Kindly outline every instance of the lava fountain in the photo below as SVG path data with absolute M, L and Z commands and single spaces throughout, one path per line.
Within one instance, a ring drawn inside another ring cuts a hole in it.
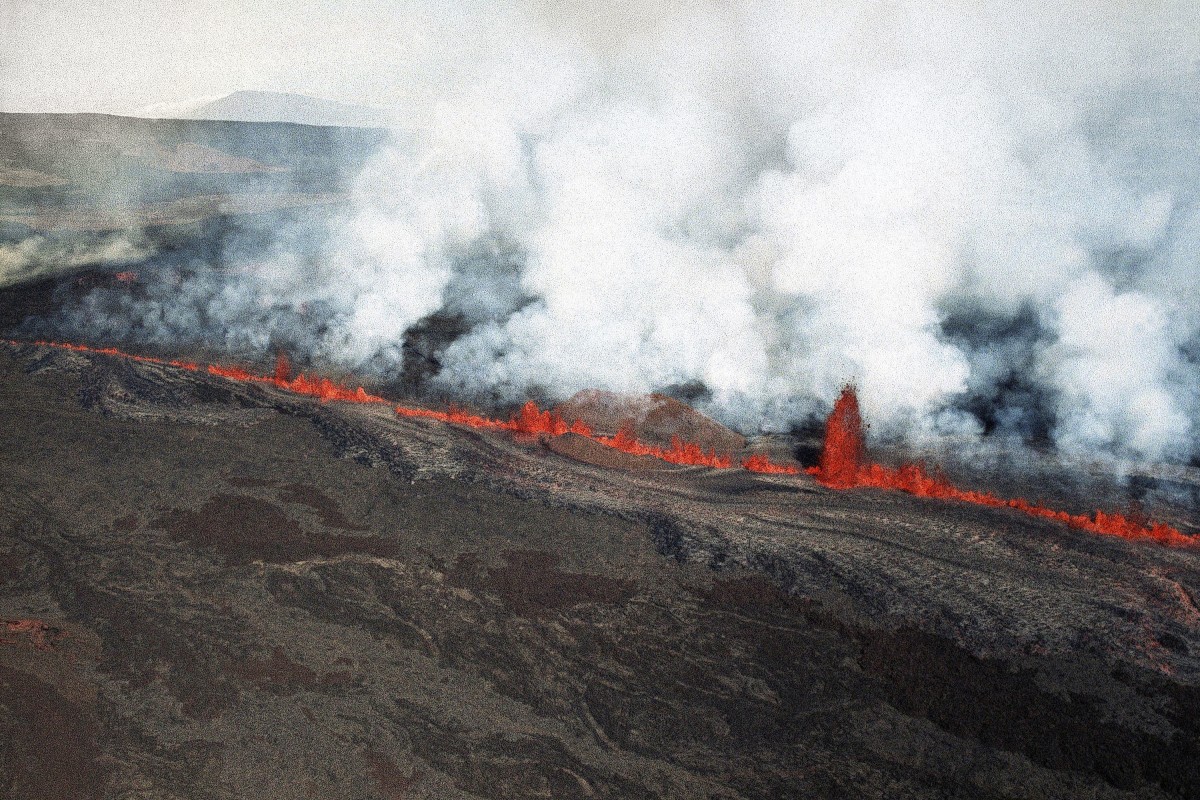
M 829 487 L 848 488 L 859 484 L 859 475 L 863 466 L 865 450 L 862 419 L 855 390 L 848 384 L 842 391 L 826 423 L 824 444 L 821 452 L 818 476 L 820 481 Z
M 1162 523 L 1146 523 L 1119 513 L 1095 512 L 1091 515 L 1074 514 L 1049 508 L 1021 498 L 1002 498 L 991 493 L 961 489 L 940 476 L 932 475 L 920 464 L 906 464 L 894 469 L 867 461 L 862 419 L 854 386 L 847 385 L 842 391 L 826 423 L 826 435 L 818 467 L 808 470 L 821 484 L 834 489 L 875 488 L 901 491 L 920 497 L 954 500 L 995 508 L 1011 508 L 1035 517 L 1057 521 L 1095 534 L 1115 536 L 1130 540 L 1147 540 L 1174 547 L 1197 547 L 1200 540 Z

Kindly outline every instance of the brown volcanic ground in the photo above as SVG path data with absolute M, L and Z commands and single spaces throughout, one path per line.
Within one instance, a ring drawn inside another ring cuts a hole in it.
M 582 420 L 599 433 L 614 434 L 623 427 L 628 427 L 640 441 L 669 448 L 675 438 L 699 445 L 705 452 L 712 450 L 719 454 L 733 453 L 742 449 L 746 443 L 745 437 L 701 414 L 678 400 L 659 394 L 644 396 L 634 396 L 599 390 L 588 390 L 580 392 L 555 408 L 565 420 Z
M 1101 538 L 1011 513 L 870 491 L 830 492 L 804 477 L 766 478 L 735 470 L 621 470 L 585 463 L 531 442 L 393 416 L 386 407 L 330 405 L 200 374 L 97 356 L 0 345 L 0 795 L 9 798 L 803 798 L 1198 797 L 1200 789 L 1200 554 Z

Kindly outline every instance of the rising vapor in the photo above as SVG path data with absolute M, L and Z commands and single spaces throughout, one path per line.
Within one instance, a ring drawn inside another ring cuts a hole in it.
M 50 323 L 55 331 L 160 343 L 200 341 L 247 353 L 285 345 L 306 360 L 388 377 L 401 370 L 406 333 L 433 313 L 455 315 L 465 331 L 440 349 L 439 390 L 498 402 L 565 397 L 584 388 L 645 392 L 686 386 L 700 408 L 745 431 L 779 430 L 823 416 L 847 379 L 855 380 L 874 437 L 993 436 L 1051 440 L 1064 452 L 1185 461 L 1200 456 L 1200 203 L 1198 199 L 1200 8 L 1191 2 L 939 3 L 861 1 L 837 5 L 810 2 L 646 4 L 627 17 L 619 4 L 490 5 L 452 13 L 425 6 L 424 63 L 456 62 L 432 102 L 398 112 L 392 144 L 359 176 L 352 213 L 321 231 L 319 247 L 292 247 L 317 232 L 285 233 L 269 254 L 251 259 L 233 243 L 193 270 L 161 269 L 137 298 L 100 289 Z

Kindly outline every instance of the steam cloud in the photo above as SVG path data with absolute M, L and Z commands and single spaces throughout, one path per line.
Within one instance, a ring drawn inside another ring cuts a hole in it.
M 166 275 L 137 299 L 98 292 L 61 324 L 118 337 L 168 342 L 197 338 L 252 352 L 282 342 L 312 359 L 385 376 L 399 371 L 405 332 L 435 311 L 461 315 L 467 330 L 441 351 L 438 387 L 507 402 L 538 394 L 558 399 L 588 387 L 639 392 L 701 385 L 698 406 L 742 430 L 781 430 L 826 411 L 845 380 L 855 379 L 874 436 L 1047 436 L 1067 452 L 1182 461 L 1200 455 L 1200 201 L 1200 74 L 1200 7 L 1192 2 L 945 3 L 861 0 L 837 4 L 809 2 L 643 4 L 551 4 L 421 13 L 429 24 L 422 64 L 455 63 L 432 100 L 398 115 L 394 143 L 360 175 L 353 215 L 338 222 L 315 254 L 287 235 L 258 264 L 227 251 L 222 268 Z
M 34 235 L 14 242 L 0 243 L 0 288 L 85 266 L 112 267 L 142 262 L 154 253 L 154 249 L 140 234 L 122 233 L 73 236 Z

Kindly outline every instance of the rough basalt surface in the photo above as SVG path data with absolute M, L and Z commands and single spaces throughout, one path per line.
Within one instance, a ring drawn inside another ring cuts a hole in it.
M 870 491 L 832 492 L 802 476 L 760 477 L 737 470 L 625 470 L 565 457 L 541 442 L 394 416 L 386 406 L 324 405 L 270 388 L 102 356 L 0 345 L 0 796 L 17 800 L 112 798 L 1188 798 L 1200 795 L 1200 553 L 1102 538 L 1012 513 Z M 1160 509 L 1190 533 L 1197 521 L 1181 506 Z

